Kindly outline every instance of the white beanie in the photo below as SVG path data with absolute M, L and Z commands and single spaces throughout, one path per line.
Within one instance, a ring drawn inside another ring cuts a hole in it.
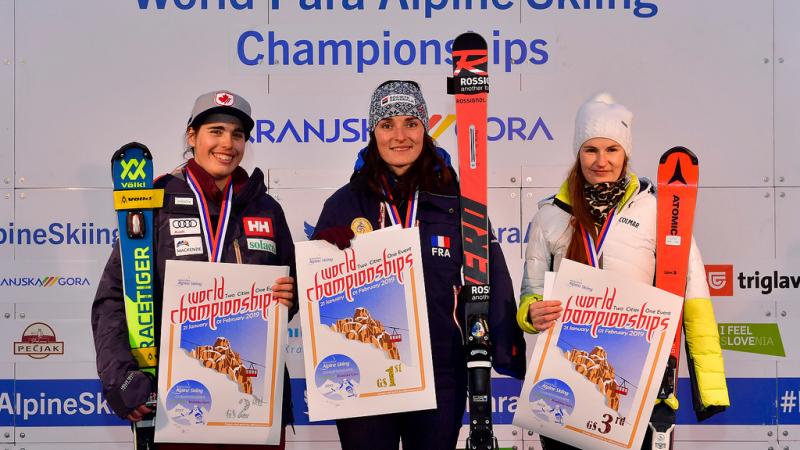
M 627 156 L 630 157 L 632 148 L 631 127 L 633 115 L 625 106 L 616 103 L 611 95 L 607 93 L 599 93 L 583 104 L 578 111 L 575 121 L 574 147 L 576 154 L 587 140 L 598 137 L 612 139 L 622 146 Z

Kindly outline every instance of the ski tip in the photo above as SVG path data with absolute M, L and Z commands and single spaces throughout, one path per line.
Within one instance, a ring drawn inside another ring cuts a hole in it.
M 687 148 L 681 146 L 677 146 L 672 148 L 667 151 L 660 157 L 659 164 L 665 164 L 670 155 L 674 153 L 680 153 L 688 155 L 691 161 L 692 165 L 698 165 L 699 162 L 697 157 L 692 151 Z
M 453 43 L 453 51 L 469 49 L 487 49 L 487 44 L 484 38 L 479 34 L 471 31 L 461 34 L 456 37 Z
M 144 158 L 152 160 L 152 156 L 147 146 L 143 144 L 136 142 L 131 142 L 124 145 L 113 154 L 112 159 L 112 163 L 116 160 L 124 158 L 125 151 L 135 148 L 141 149 L 143 154 Z

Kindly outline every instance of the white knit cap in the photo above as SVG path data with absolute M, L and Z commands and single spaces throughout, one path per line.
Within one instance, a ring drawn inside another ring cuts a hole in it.
M 616 103 L 611 95 L 607 93 L 599 93 L 583 104 L 578 111 L 575 121 L 574 147 L 576 154 L 587 140 L 598 137 L 612 139 L 622 146 L 627 156 L 630 157 L 632 148 L 631 127 L 633 115 L 625 106 Z

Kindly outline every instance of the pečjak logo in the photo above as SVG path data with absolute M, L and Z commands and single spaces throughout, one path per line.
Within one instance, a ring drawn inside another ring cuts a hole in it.
M 64 355 L 64 342 L 57 340 L 54 330 L 48 324 L 41 322 L 37 322 L 30 325 L 24 330 L 20 342 L 13 342 L 15 355 L 26 355 L 34 359 L 42 359 L 52 355 Z

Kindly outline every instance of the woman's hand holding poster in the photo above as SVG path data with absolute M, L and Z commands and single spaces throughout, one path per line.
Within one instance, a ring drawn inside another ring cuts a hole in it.
M 649 285 L 633 281 L 621 274 L 597 269 L 565 259 L 561 264 L 551 289 L 545 288 L 544 300 L 561 300 L 563 312 L 556 324 L 538 337 L 523 386 L 513 423 L 576 447 L 599 449 L 640 448 L 681 315 L 683 299 Z

